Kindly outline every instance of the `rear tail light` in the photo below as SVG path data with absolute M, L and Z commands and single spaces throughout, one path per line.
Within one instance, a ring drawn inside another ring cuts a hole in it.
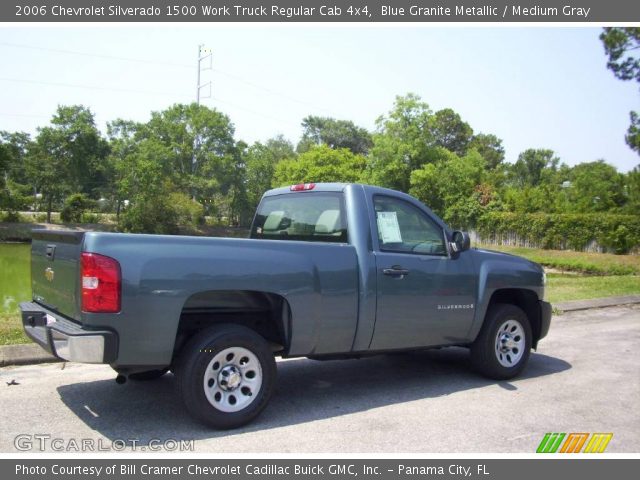
M 92 313 L 116 313 L 120 311 L 121 305 L 121 274 L 120 265 L 115 259 L 98 254 L 86 252 L 81 254 L 81 277 L 82 311 Z
M 315 183 L 302 183 L 304 184 L 299 184 L 293 185 L 290 187 L 290 191 L 304 191 L 313 190 L 315 186 Z

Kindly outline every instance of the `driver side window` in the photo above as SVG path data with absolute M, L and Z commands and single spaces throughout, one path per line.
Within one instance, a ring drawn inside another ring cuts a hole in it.
M 443 230 L 416 207 L 405 201 L 390 197 L 380 196 L 374 196 L 374 203 L 379 243 L 382 251 L 428 255 L 446 255 Z

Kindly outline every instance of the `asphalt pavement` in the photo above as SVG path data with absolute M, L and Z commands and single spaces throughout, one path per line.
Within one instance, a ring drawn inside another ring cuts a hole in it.
M 610 432 L 614 434 L 606 452 L 640 452 L 640 305 L 570 312 L 553 319 L 551 330 L 519 378 L 501 382 L 484 379 L 470 371 L 467 350 L 454 348 L 411 354 L 388 355 L 356 360 L 318 362 L 302 358 L 278 362 L 278 386 L 269 406 L 258 419 L 245 428 L 231 431 L 211 431 L 192 420 L 185 412 L 175 392 L 175 381 L 171 374 L 153 382 L 116 384 L 114 372 L 107 366 L 60 363 L 0 368 L 0 452 L 55 450 L 84 451 L 128 448 L 143 452 L 156 448 L 176 449 L 180 444 L 197 452 L 234 453 L 339 453 L 534 452 L 546 432 Z

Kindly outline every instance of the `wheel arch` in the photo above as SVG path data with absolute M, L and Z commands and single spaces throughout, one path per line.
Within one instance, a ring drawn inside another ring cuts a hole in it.
M 175 338 L 173 356 L 174 362 L 187 341 L 200 331 L 218 324 L 233 324 L 242 325 L 256 332 L 269 342 L 273 351 L 287 354 L 290 345 L 291 317 L 289 304 L 283 296 L 269 292 L 248 290 L 208 290 L 193 294 L 186 299 L 181 311 Z
M 536 348 L 541 335 L 541 313 L 539 300 L 536 292 L 523 288 L 505 288 L 494 291 L 489 300 L 484 314 L 483 323 L 492 306 L 496 304 L 509 304 L 514 305 L 522 309 L 527 316 L 532 330 L 532 348 Z
M 513 305 L 522 309 L 527 316 L 531 329 L 532 336 L 531 343 L 532 348 L 536 348 L 540 339 L 542 326 L 540 303 L 537 293 L 533 290 L 525 288 L 501 288 L 494 291 L 484 305 L 477 313 L 474 330 L 470 336 L 473 342 L 477 337 L 486 320 L 488 313 L 493 305 L 501 303 Z

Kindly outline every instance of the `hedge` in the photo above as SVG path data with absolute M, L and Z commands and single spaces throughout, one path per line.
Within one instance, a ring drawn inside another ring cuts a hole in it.
M 489 212 L 480 217 L 476 226 L 476 230 L 482 237 L 489 238 L 511 234 L 517 235 L 520 240 L 548 249 L 561 249 L 584 250 L 594 241 L 605 250 L 620 254 L 627 253 L 638 248 L 640 244 L 640 216 L 611 214 L 546 214 L 542 213 L 522 214 L 507 212 Z

